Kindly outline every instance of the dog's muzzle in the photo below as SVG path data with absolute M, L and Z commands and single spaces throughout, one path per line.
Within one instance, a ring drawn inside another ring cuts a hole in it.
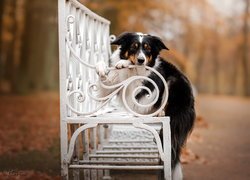
M 140 65 L 141 65 L 145 64 L 146 60 L 146 56 L 145 55 L 141 50 L 140 53 L 138 55 L 137 60 L 137 64 Z

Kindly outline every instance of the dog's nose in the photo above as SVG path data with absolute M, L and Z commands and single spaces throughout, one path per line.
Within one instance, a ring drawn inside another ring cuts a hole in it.
M 138 64 L 143 64 L 144 63 L 144 59 L 140 58 L 138 60 Z

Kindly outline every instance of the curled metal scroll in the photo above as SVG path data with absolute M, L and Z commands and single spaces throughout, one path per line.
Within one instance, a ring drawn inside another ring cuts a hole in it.
M 77 138 L 79 134 L 87 129 L 96 127 L 99 124 L 95 123 L 91 123 L 83 125 L 76 130 L 73 134 L 70 140 L 69 148 L 68 153 L 65 159 L 63 160 L 67 163 L 69 163 L 72 157 L 76 141 Z
M 155 69 L 145 65 L 145 69 L 156 74 L 161 80 L 165 88 L 163 95 L 163 99 L 160 107 L 153 112 L 146 114 L 139 113 L 135 109 L 130 107 L 126 97 L 126 93 L 129 86 L 132 83 L 139 80 L 142 81 L 147 81 L 153 85 L 156 93 L 153 96 L 153 92 L 148 88 L 144 86 L 140 86 L 136 87 L 132 93 L 132 103 L 139 108 L 147 108 L 151 107 L 156 103 L 159 98 L 159 89 L 156 83 L 151 79 L 145 76 L 133 76 L 123 81 L 116 84 L 110 86 L 106 85 L 100 80 L 99 84 L 90 84 L 87 88 L 86 93 L 79 89 L 69 91 L 67 97 L 67 104 L 68 108 L 75 113 L 79 115 L 92 115 L 106 105 L 115 96 L 121 91 L 123 105 L 127 110 L 129 112 L 136 116 L 156 116 L 163 110 L 167 103 L 168 95 L 168 87 L 166 82 L 162 75 L 157 71 Z M 70 54 L 75 58 L 71 58 L 91 69 L 95 70 L 95 66 L 90 64 L 85 60 L 78 56 L 72 44 L 72 33 L 74 32 L 70 32 L 70 26 L 76 21 L 74 15 L 69 15 L 66 20 L 67 25 L 68 29 L 68 33 L 66 37 L 66 43 L 68 50 L 69 48 Z M 91 99 L 100 103 L 95 109 L 89 112 L 84 112 L 77 110 L 74 106 L 71 101 L 72 97 L 77 97 L 77 103 L 83 103 L 86 99 L 86 94 Z M 140 90 L 144 90 L 148 93 L 147 98 L 151 101 L 146 104 L 140 104 L 136 99 L 136 95 Z M 95 96 L 95 92 L 97 92 L 99 87 L 106 89 L 115 89 L 111 93 L 104 97 Z M 135 68 L 138 66 L 132 65 L 127 68 Z M 111 71 L 116 68 L 111 67 L 107 69 Z M 90 53 L 87 48 L 86 52 Z M 113 37 L 111 35 L 111 40 Z

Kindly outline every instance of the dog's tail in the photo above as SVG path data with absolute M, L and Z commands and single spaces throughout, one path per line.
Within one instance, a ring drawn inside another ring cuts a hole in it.
M 188 136 L 191 132 L 192 131 L 195 117 L 195 113 L 194 109 L 189 109 L 189 110 L 181 112 L 180 111 L 176 113 L 172 114 L 173 113 L 169 113 L 170 118 L 171 134 L 171 142 L 172 147 L 171 149 L 172 157 L 172 161 L 171 163 L 173 168 L 180 160 L 180 156 L 182 147 L 184 146 Z

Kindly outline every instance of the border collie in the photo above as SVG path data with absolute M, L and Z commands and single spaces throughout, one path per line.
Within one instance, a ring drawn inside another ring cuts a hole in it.
M 99 62 L 96 66 L 97 72 L 102 79 L 104 83 L 111 85 L 124 80 L 132 76 L 143 74 L 153 80 L 158 86 L 160 95 L 154 106 L 140 113 L 146 114 L 151 112 L 150 111 L 161 106 L 164 90 L 164 85 L 158 76 L 152 72 L 143 71 L 142 68 L 136 68 L 132 69 L 126 68 L 130 65 L 138 65 L 138 67 L 142 67 L 146 65 L 151 67 L 158 71 L 165 79 L 168 84 L 169 90 L 169 95 L 167 104 L 163 112 L 159 116 L 170 116 L 171 134 L 171 139 L 172 175 L 173 179 L 182 179 L 182 172 L 180 162 L 181 149 L 185 144 L 187 137 L 192 130 L 195 118 L 194 99 L 192 89 L 189 81 L 181 71 L 177 69 L 174 65 L 168 62 L 159 56 L 160 51 L 164 49 L 168 50 L 160 38 L 146 34 L 126 32 L 117 37 L 117 39 L 110 44 L 118 46 L 111 57 L 111 63 L 120 71 L 113 71 L 107 72 L 106 66 L 104 62 Z M 136 99 L 141 102 L 148 94 L 146 90 L 141 90 L 136 94 Z M 154 86 L 147 81 L 137 82 L 136 86 L 143 85 L 147 87 L 152 91 L 154 91 Z M 103 95 L 111 92 L 105 91 L 101 94 Z M 131 90 L 135 88 L 135 85 L 130 88 Z M 128 92 L 128 99 L 131 95 Z M 161 130 L 160 135 L 162 137 Z

